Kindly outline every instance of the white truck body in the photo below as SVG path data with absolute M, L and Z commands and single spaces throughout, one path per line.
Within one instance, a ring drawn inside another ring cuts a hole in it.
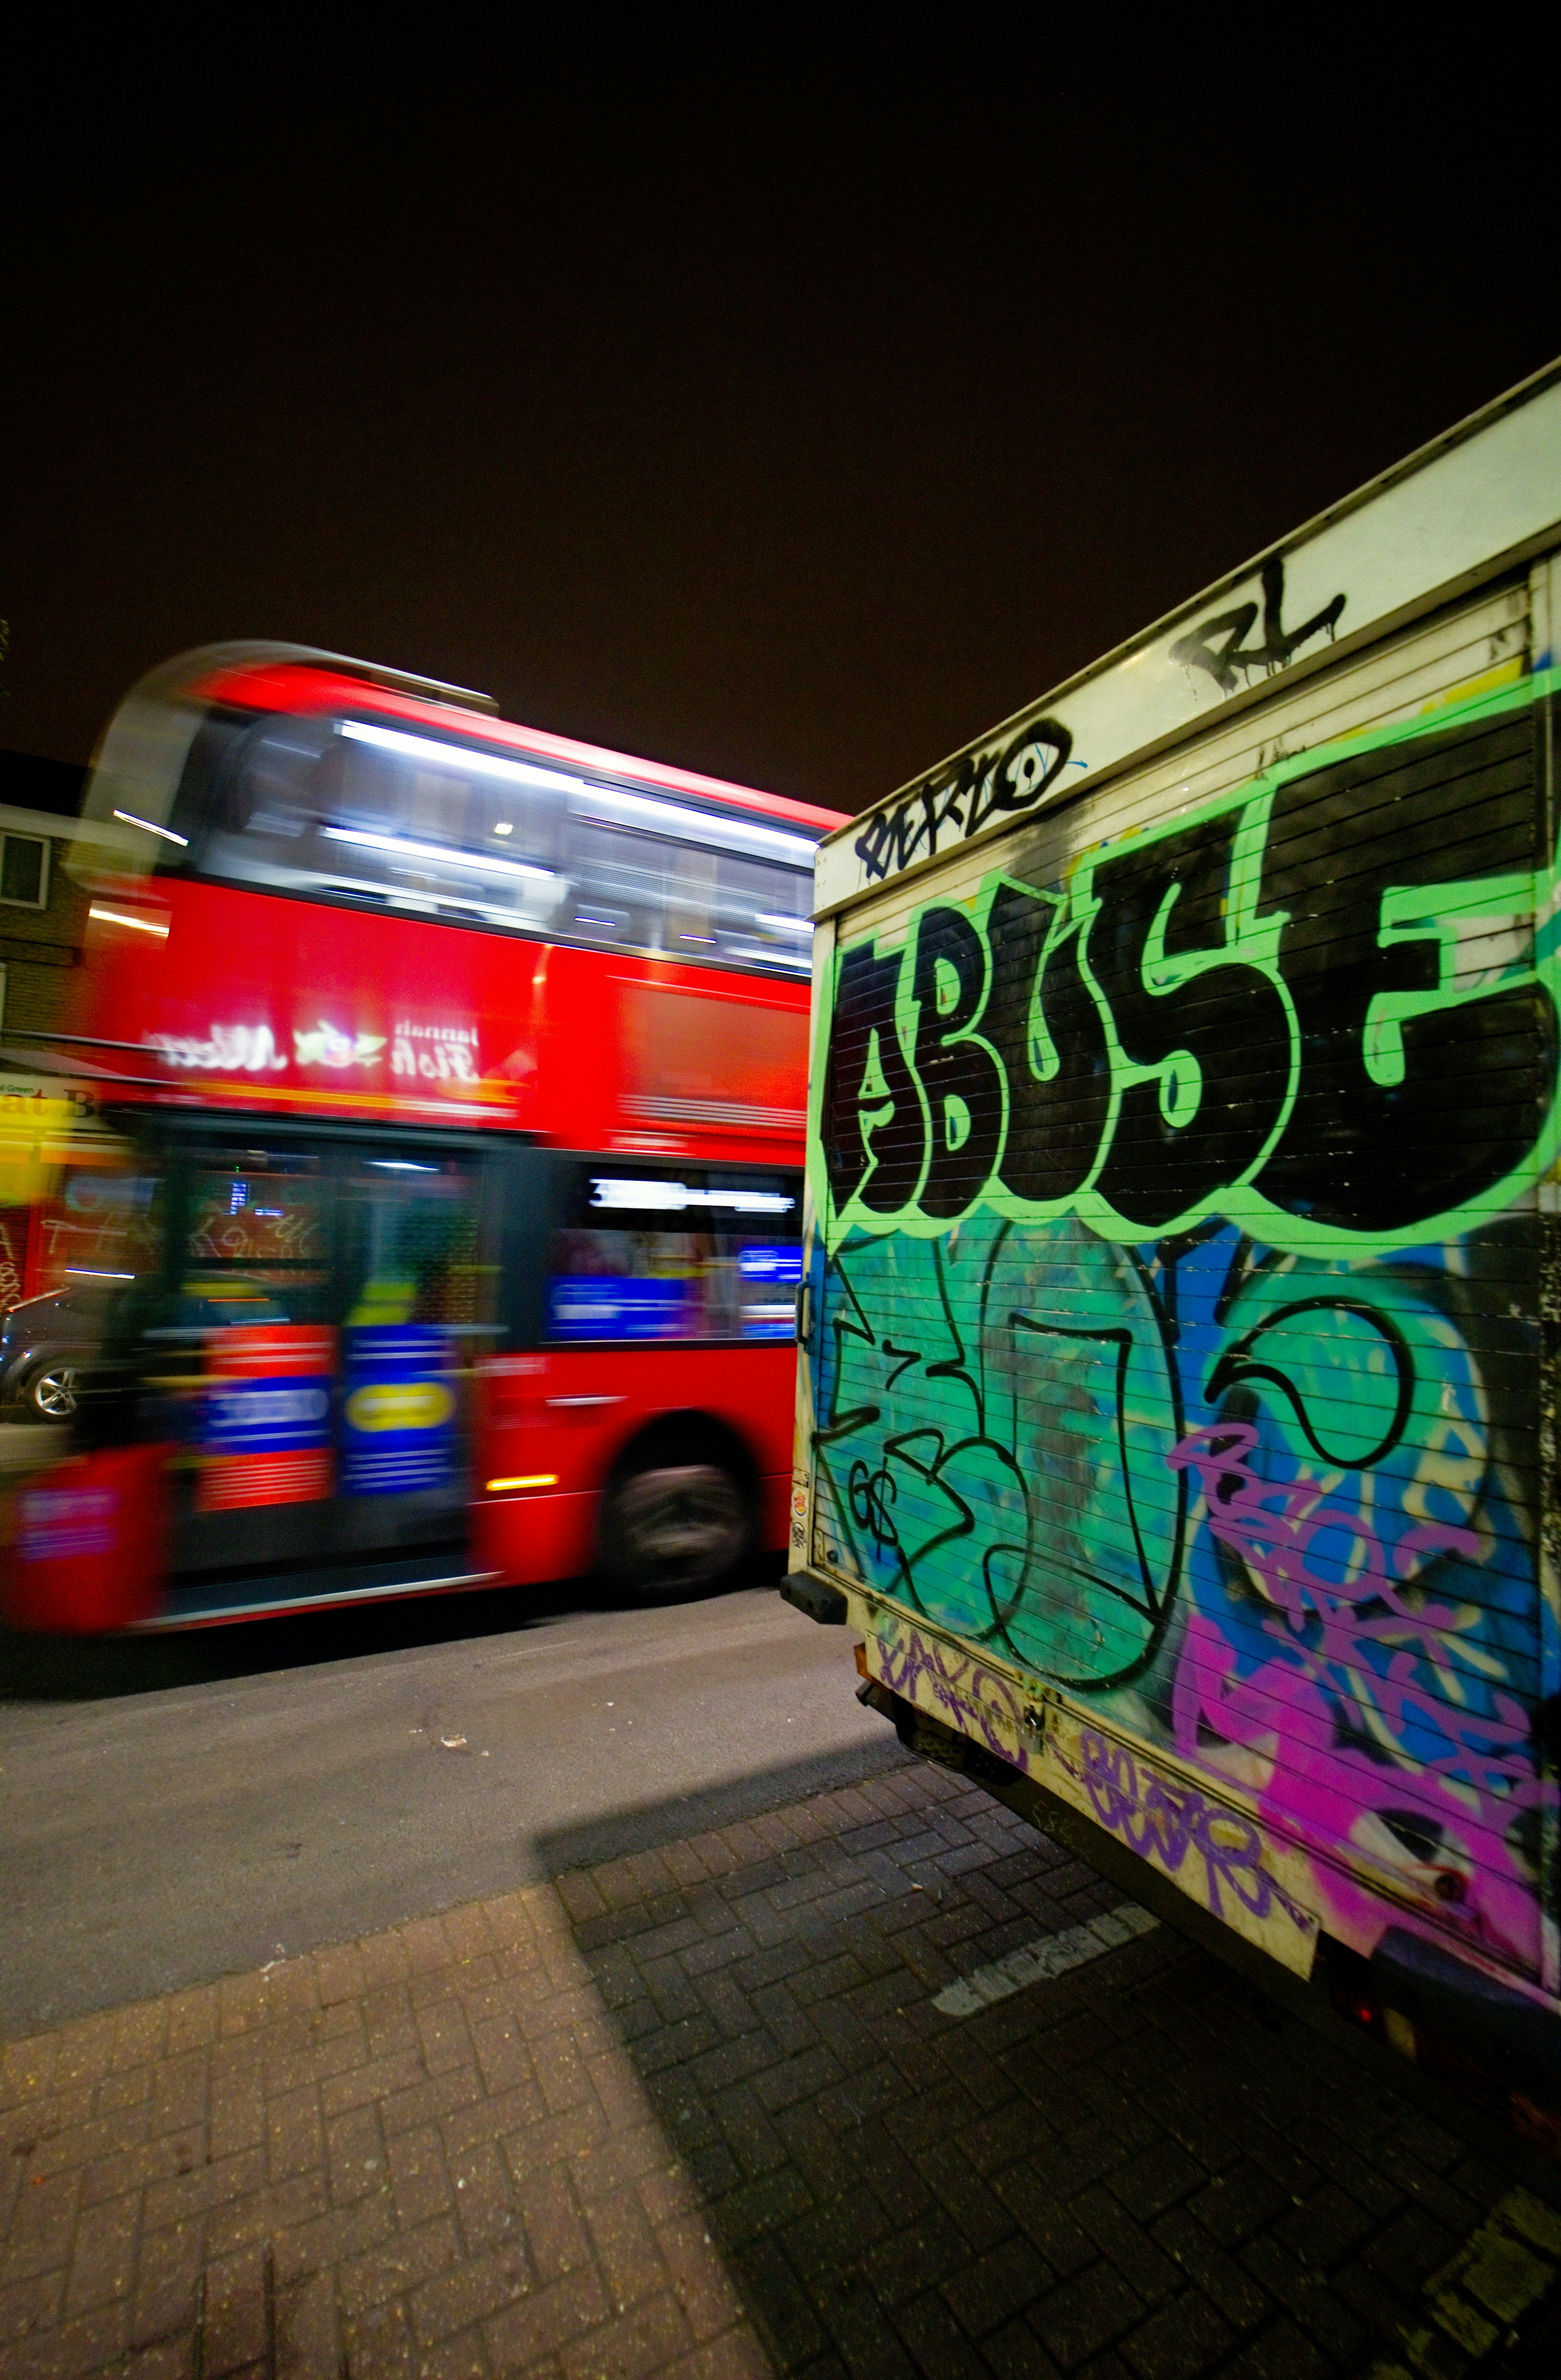
M 828 840 L 818 852 L 805 1268 L 791 1556 L 793 1600 L 861 1629 L 870 1678 L 1086 1817 L 1224 1924 L 1303 1977 L 1326 1942 L 1441 1993 L 1461 1987 L 1545 2044 L 1558 1999 L 1556 1720 L 1561 1682 L 1555 1471 L 1557 898 L 1554 625 L 1561 606 L 1561 366 L 1550 370 Z

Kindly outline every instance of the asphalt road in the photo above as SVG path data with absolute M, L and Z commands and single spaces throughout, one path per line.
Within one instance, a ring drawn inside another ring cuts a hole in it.
M 0 1645 L 0 2030 L 12 2038 L 72 2015 L 210 1980 L 757 1812 L 884 1768 L 902 1757 L 883 1720 L 858 1706 L 849 1632 L 815 1626 L 764 1585 L 699 1603 L 651 1610 L 614 1608 L 582 1588 L 443 1598 L 346 1616 L 258 1623 L 174 1637 L 72 1646 L 11 1638 Z

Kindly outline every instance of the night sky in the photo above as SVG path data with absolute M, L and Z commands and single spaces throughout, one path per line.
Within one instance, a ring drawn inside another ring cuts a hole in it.
M 56 136 L 11 200 L 0 612 L 12 625 L 0 746 L 81 761 L 132 678 L 182 647 L 242 635 L 312 643 L 491 690 L 507 716 L 850 810 L 892 789 L 1531 370 L 1561 346 L 1556 274 L 1538 264 L 1521 139 L 1478 206 L 1458 195 L 1482 165 L 1467 122 L 1427 141 L 1422 123 L 1310 139 L 1269 103 L 1161 110 L 1150 74 L 1133 110 L 1037 78 L 1035 58 L 954 45 L 891 53 L 886 42 L 817 79 L 812 59 L 755 57 L 695 90 L 656 45 L 542 71 L 523 52 L 408 68 L 394 97 L 354 110 L 265 50 L 233 67 L 222 106 L 183 92 Z

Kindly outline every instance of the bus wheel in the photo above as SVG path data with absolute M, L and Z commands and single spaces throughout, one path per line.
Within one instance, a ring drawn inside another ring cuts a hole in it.
M 621 1476 L 604 1495 L 599 1529 L 601 1567 L 615 1585 L 647 1599 L 696 1594 L 713 1589 L 731 1576 L 752 1549 L 756 1529 L 753 1500 L 736 1477 L 720 1463 L 707 1461 L 648 1464 Z
M 69 1419 L 77 1409 L 76 1371 L 74 1365 L 56 1363 L 44 1363 L 27 1378 L 22 1393 L 22 1409 L 31 1417 L 43 1422 L 54 1423 Z

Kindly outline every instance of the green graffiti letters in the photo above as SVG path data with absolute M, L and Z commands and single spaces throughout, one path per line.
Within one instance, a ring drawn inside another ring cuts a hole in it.
M 816 1196 L 831 1248 L 854 1228 L 935 1235 L 983 1207 L 1020 1222 L 1076 1214 L 1099 1235 L 1130 1243 L 1229 1218 L 1276 1247 L 1405 1245 L 1443 1236 L 1501 1208 L 1550 1152 L 1556 1062 L 1553 952 L 1536 953 L 1535 928 L 1552 910 L 1556 874 L 1539 840 L 1532 682 L 1280 764 L 1234 795 L 1082 856 L 1064 880 L 1044 884 L 991 875 L 966 904 L 938 900 L 915 914 L 901 947 L 847 941 L 835 962 L 817 1133 Z

